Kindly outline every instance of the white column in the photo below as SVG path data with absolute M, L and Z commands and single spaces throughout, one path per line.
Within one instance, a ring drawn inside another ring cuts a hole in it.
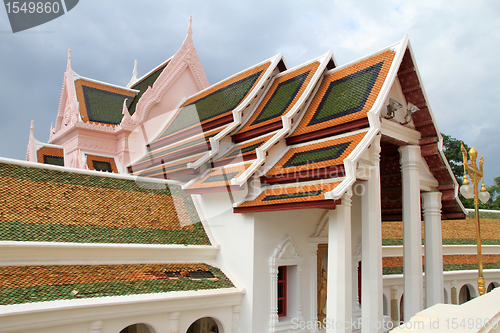
M 310 318 L 311 322 L 317 321 L 317 306 L 318 298 L 317 293 L 318 295 L 317 282 L 317 259 L 318 243 L 309 243 L 310 253 L 310 310 Z
M 427 192 L 422 194 L 423 204 L 423 210 L 425 229 L 425 266 L 426 302 L 427 308 L 438 303 L 444 303 L 443 286 L 443 266 L 442 243 L 441 214 L 441 202 L 442 192 Z
M 373 164 L 371 170 L 369 179 L 364 183 L 365 189 L 361 199 L 362 206 L 361 231 L 362 246 L 361 265 L 361 315 L 362 323 L 361 332 L 383 332 L 383 290 L 382 253 L 381 200 L 380 177 L 379 169 L 380 151 L 380 137 L 376 137 L 370 148 L 370 159 Z
M 232 319 L 232 329 L 231 333 L 240 333 L 240 319 L 241 305 L 237 305 L 232 307 L 232 314 L 233 312 Z
M 341 204 L 336 206 L 334 210 L 329 211 L 328 252 L 327 293 L 327 318 L 331 326 L 326 328 L 326 333 L 352 332 L 350 324 L 352 317 L 352 265 L 351 232 L 351 192 L 344 195 L 341 199 Z
M 169 314 L 168 331 L 170 333 L 178 333 L 179 331 L 179 324 L 180 312 L 174 312 Z
M 90 326 L 89 333 L 101 333 L 102 331 L 103 325 L 103 321 L 99 321 L 94 321 L 90 323 Z
M 423 287 L 421 225 L 420 186 L 420 179 L 418 162 L 421 159 L 419 146 L 403 146 L 399 148 L 401 158 L 402 184 L 403 218 L 403 260 L 404 266 L 403 270 L 404 278 L 404 320 L 407 321 L 418 312 L 423 310 Z

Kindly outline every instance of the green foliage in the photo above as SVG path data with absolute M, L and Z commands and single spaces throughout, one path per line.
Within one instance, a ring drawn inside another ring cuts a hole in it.
M 464 169 L 463 168 L 463 156 L 461 150 L 461 141 L 445 134 L 441 133 L 443 140 L 443 149 L 450 166 L 459 185 L 462 185 Z M 500 210 L 500 177 L 495 177 L 495 185 L 486 187 L 489 192 L 490 192 L 491 198 L 486 204 L 480 202 L 479 207 L 481 209 L 485 209 Z M 474 198 L 469 198 L 467 199 L 460 194 L 459 197 L 465 208 L 469 208 L 474 209 Z M 470 147 L 464 143 L 466 150 L 469 151 Z

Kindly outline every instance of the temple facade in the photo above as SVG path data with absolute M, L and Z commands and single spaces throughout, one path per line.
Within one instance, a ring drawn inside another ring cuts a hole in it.
M 281 53 L 210 86 L 194 47 L 190 22 L 186 38 L 176 54 L 138 79 L 136 64 L 129 84 L 118 86 L 82 77 L 73 71 L 69 52 L 59 108 L 47 144 L 35 139 L 31 125 L 26 162 L 0 158 L 0 199 L 5 203 L 0 209 L 0 246 L 5 254 L 0 260 L 0 332 L 187 333 L 311 332 L 384 332 L 438 303 L 459 304 L 477 296 L 473 226 L 458 198 L 458 186 L 442 149 L 442 139 L 429 104 L 408 38 L 347 64 L 337 64 L 331 51 L 298 66 L 290 67 Z M 489 292 L 500 283 L 500 235 L 494 232 L 495 221 L 487 221 L 485 277 Z

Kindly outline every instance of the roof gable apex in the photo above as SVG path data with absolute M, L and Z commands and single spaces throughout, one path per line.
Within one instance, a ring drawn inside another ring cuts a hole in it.
M 202 90 L 210 86 L 195 48 L 192 38 L 192 30 L 191 26 L 192 20 L 190 16 L 189 24 L 185 40 L 175 55 L 165 62 L 165 67 L 154 82 L 152 86 L 148 87 L 137 102 L 136 109 L 132 118 L 137 124 L 144 122 L 148 113 L 154 105 L 158 104 L 166 91 L 180 75 L 183 71 L 188 70 L 192 73 L 199 90 Z M 138 82 L 144 78 L 143 76 Z

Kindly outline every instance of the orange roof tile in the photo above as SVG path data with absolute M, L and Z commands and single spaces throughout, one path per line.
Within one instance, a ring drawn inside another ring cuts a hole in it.
M 292 146 L 274 166 L 266 173 L 264 177 L 268 177 L 293 173 L 299 173 L 320 168 L 325 168 L 343 164 L 343 160 L 349 155 L 365 136 L 365 132 L 331 140 L 315 142 L 305 145 Z
M 238 134 L 258 128 L 280 120 L 280 117 L 288 112 L 295 104 L 302 95 L 319 66 L 321 64 L 317 61 L 305 66 L 279 76 L 273 83 L 263 100 L 247 122 L 236 134 Z M 301 78 L 300 84 L 292 91 L 286 92 L 280 94 L 279 88 L 282 87 L 293 80 L 296 79 Z M 272 102 L 276 102 L 275 106 L 271 105 Z M 270 112 L 268 108 L 274 108 Z M 280 99 L 279 102 L 275 100 Z M 268 114 L 266 117 L 266 110 Z
M 305 184 L 294 186 L 275 186 L 265 189 L 255 200 L 243 202 L 239 207 L 246 207 L 292 203 L 312 201 L 325 200 L 324 193 L 332 191 L 341 182 L 337 181 L 335 182 L 324 182 L 312 184 Z
M 292 137 L 320 130 L 364 118 L 373 105 L 386 78 L 396 52 L 391 51 L 387 51 L 339 70 L 335 70 L 325 75 L 317 92 L 296 129 L 291 136 Z M 362 85 L 354 80 L 363 80 Z
M 214 188 L 224 188 L 230 185 L 231 179 L 235 178 L 239 176 L 252 164 L 249 163 L 232 166 L 224 167 L 212 170 L 202 177 L 194 182 L 188 187 L 183 190 L 192 190 Z

